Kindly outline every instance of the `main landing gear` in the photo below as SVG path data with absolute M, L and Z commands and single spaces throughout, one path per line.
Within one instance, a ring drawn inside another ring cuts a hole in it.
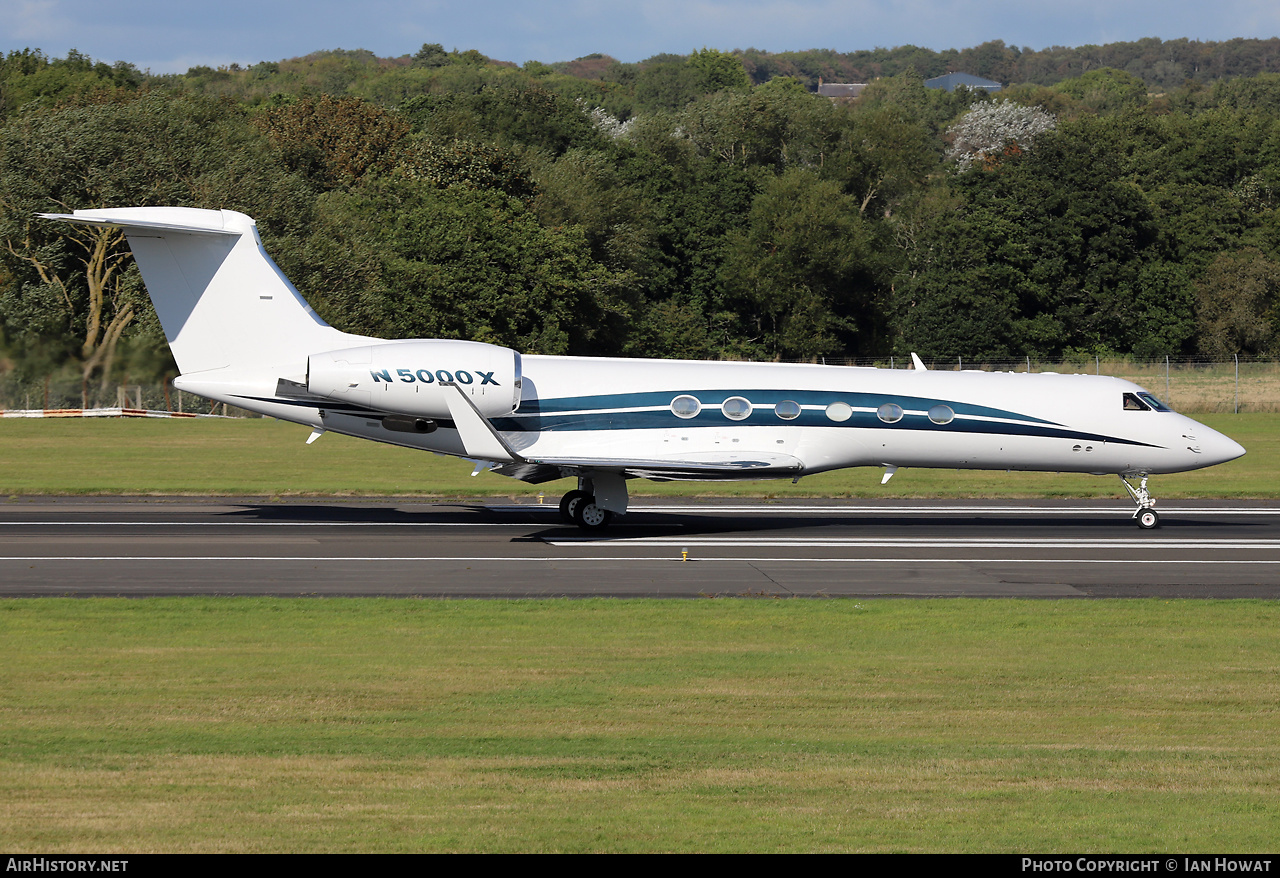
M 1133 516 L 1141 529 L 1153 529 L 1159 526 L 1159 517 L 1155 509 L 1156 501 L 1149 493 L 1147 487 L 1148 475 L 1142 474 L 1139 487 L 1135 488 L 1124 475 L 1119 476 L 1127 491 L 1135 502 L 1137 506 Z
M 625 513 L 628 501 L 625 480 L 620 474 L 592 471 L 589 476 L 580 477 L 578 489 L 567 492 L 560 501 L 559 510 L 564 520 L 588 531 L 600 530 L 608 526 L 615 513 Z
M 564 495 L 559 504 L 560 514 L 568 523 L 572 523 L 585 530 L 595 530 L 604 528 L 611 522 L 613 513 L 598 506 L 594 495 L 582 490 L 571 490 Z

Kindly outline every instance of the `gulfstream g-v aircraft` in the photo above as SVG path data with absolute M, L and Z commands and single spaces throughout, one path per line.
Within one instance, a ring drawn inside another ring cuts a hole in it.
M 1118 474 L 1136 504 L 1134 517 L 1143 529 L 1160 523 L 1147 485 L 1148 475 L 1198 469 L 1238 458 L 1245 449 L 1227 437 L 1171 410 L 1143 388 L 1121 379 L 1082 375 L 928 371 L 914 354 L 912 371 L 795 364 L 587 358 L 529 355 L 485 343 L 433 339 L 387 340 L 344 333 L 322 322 L 265 252 L 252 218 L 236 212 L 170 207 L 137 207 L 42 215 L 49 219 L 123 228 L 180 371 L 175 388 L 311 428 L 310 442 L 327 431 L 471 459 L 491 471 L 535 484 L 575 476 L 579 487 L 563 496 L 561 512 L 584 529 L 600 528 L 628 508 L 627 480 L 734 480 L 791 478 L 847 467 L 882 466 L 884 483 L 902 466 Z

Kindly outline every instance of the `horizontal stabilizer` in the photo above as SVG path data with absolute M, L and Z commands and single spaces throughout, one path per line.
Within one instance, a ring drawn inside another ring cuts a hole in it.
M 89 210 L 79 211 L 73 214 L 38 214 L 41 218 L 85 225 L 149 231 L 176 231 L 188 234 L 199 234 L 237 236 L 243 234 L 243 229 L 226 227 L 221 211 L 180 208 L 125 208 L 121 209 Z

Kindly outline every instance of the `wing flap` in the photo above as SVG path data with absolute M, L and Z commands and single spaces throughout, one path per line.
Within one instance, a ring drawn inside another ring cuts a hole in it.
M 498 473 L 533 483 L 549 481 L 579 472 L 592 470 L 617 472 L 626 476 L 659 480 L 706 481 L 749 480 L 771 478 L 792 478 L 803 472 L 803 463 L 793 456 L 777 454 L 744 455 L 733 459 L 657 459 L 566 457 L 531 457 L 516 464 L 503 465 L 494 469 Z

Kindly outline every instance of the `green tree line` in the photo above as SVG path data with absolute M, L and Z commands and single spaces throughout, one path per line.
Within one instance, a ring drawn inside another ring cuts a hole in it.
M 341 50 L 285 61 L 159 77 L 74 54 L 60 60 L 29 49 L 0 58 L 0 332 L 9 370 L 78 369 L 85 382 L 161 374 L 173 368 L 136 269 L 119 234 L 35 220 L 36 212 L 153 204 L 235 209 L 255 216 L 269 251 L 325 320 L 346 330 L 390 337 L 472 338 L 535 353 L 801 360 L 823 357 L 958 356 L 970 360 L 1110 355 L 1280 355 L 1280 72 L 1187 79 L 1165 90 L 1129 69 L 1098 65 L 1055 80 L 1028 75 L 999 94 L 926 89 L 931 60 L 872 79 L 858 100 L 834 102 L 813 93 L 810 67 L 761 75 L 760 53 L 704 49 L 627 66 L 599 55 L 563 64 L 510 64 L 432 44 L 399 59 Z M 1012 52 L 995 42 L 971 51 L 972 57 Z M 1160 48 L 1206 50 L 1223 44 L 1160 43 Z M 1095 56 L 1119 60 L 1139 41 Z

